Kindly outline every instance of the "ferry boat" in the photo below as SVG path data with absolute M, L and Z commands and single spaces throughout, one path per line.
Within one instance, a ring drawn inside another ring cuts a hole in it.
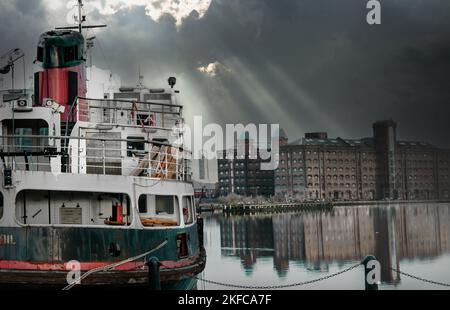
M 176 78 L 169 78 L 167 88 L 124 87 L 101 98 L 87 98 L 86 63 L 86 41 L 82 33 L 81 14 L 78 30 L 68 28 L 49 31 L 41 35 L 37 48 L 36 60 L 43 69 L 35 73 L 34 94 L 26 97 L 15 91 L 0 98 L 0 249 L 0 285 L 27 287 L 31 286 L 59 288 L 84 287 L 120 287 L 151 286 L 157 289 L 189 289 L 195 287 L 195 277 L 205 268 L 206 256 L 203 246 L 203 227 L 201 218 L 196 215 L 190 167 L 191 153 L 175 143 L 183 133 L 172 129 L 183 123 L 183 106 L 180 101 L 180 92 L 175 90 Z M 74 277 L 75 281 L 68 281 L 79 272 L 80 277 Z

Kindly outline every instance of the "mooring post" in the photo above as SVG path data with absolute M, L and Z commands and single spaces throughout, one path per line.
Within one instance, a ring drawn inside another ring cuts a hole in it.
M 380 281 L 381 275 L 380 264 L 373 255 L 369 255 L 364 258 L 363 262 L 364 266 L 364 274 L 365 290 L 378 290 L 378 285 Z
M 149 285 L 151 290 L 161 290 L 160 269 L 160 265 L 161 265 L 157 257 L 151 257 L 148 262 L 148 267 Z

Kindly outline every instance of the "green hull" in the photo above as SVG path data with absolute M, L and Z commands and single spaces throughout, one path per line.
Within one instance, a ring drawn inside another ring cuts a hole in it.
M 129 229 L 107 228 L 73 227 L 46 227 L 0 228 L 0 284 L 16 284 L 20 286 L 35 285 L 46 285 L 59 287 L 65 284 L 67 272 L 64 266 L 70 261 L 77 261 L 81 263 L 81 274 L 99 265 L 107 265 L 123 261 L 150 251 L 163 242 L 168 241 L 164 246 L 150 255 L 157 258 L 161 263 L 161 285 L 163 289 L 190 289 L 195 287 L 195 275 L 203 270 L 206 258 L 199 237 L 199 231 L 196 224 L 186 228 L 154 229 Z M 147 286 L 149 281 L 149 273 L 144 262 L 148 257 L 139 259 L 140 267 L 121 270 L 117 268 L 111 271 L 95 273 L 84 281 L 85 286 Z M 181 234 L 186 234 L 187 251 L 188 255 L 181 258 L 177 249 L 177 237 Z

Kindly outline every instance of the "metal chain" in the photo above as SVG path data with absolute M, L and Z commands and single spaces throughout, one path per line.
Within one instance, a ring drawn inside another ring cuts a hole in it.
M 203 279 L 199 277 L 194 277 L 198 280 L 207 283 L 223 286 L 235 288 L 248 289 L 278 289 L 287 288 L 306 285 L 310 284 L 331 278 L 347 272 L 352 270 L 360 266 L 362 262 L 359 262 L 359 263 L 350 267 L 333 274 L 328 275 L 324 277 L 308 281 L 291 284 L 286 285 L 264 286 L 249 286 L 232 284 L 222 283 L 214 281 Z
M 441 286 L 450 287 L 450 284 L 430 280 L 416 276 L 413 275 L 394 268 L 390 268 L 390 267 L 386 269 L 388 269 L 397 273 L 414 279 L 428 283 L 437 285 Z

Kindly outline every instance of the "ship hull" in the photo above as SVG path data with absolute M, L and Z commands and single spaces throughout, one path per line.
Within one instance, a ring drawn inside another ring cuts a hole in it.
M 68 285 L 67 277 L 72 268 L 69 262 L 77 261 L 80 271 L 80 275 L 95 268 L 100 268 L 138 256 L 151 250 L 163 242 L 168 241 L 165 245 L 148 256 L 119 266 L 113 270 L 96 272 L 83 279 L 78 287 L 148 287 L 150 274 L 146 263 L 150 257 L 156 257 L 160 263 L 160 280 L 162 289 L 189 289 L 195 286 L 195 275 L 203 271 L 205 265 L 206 257 L 204 250 L 199 241 L 199 231 L 196 224 L 187 227 L 166 229 L 151 229 L 147 230 L 137 229 L 94 228 L 86 227 L 0 227 L 0 285 L 28 288 L 35 286 L 41 288 L 63 288 Z M 180 259 L 177 249 L 177 237 L 181 234 L 185 234 L 187 239 L 188 255 Z
M 0 288 L 17 289 L 35 289 L 44 290 L 48 289 L 55 290 L 62 289 L 67 287 L 67 271 L 35 270 L 8 270 L 2 269 L 0 272 Z M 139 289 L 150 289 L 149 278 L 152 275 L 145 269 L 140 270 L 130 271 L 121 270 L 109 272 L 101 272 L 88 277 L 81 281 L 80 285 L 75 286 L 71 289 L 96 289 L 103 288 L 112 289 L 116 288 Z M 196 288 L 196 275 L 202 272 L 205 266 L 206 260 L 206 256 L 199 256 L 188 266 L 177 268 L 165 268 L 160 270 L 161 289 L 166 290 L 191 290 Z

